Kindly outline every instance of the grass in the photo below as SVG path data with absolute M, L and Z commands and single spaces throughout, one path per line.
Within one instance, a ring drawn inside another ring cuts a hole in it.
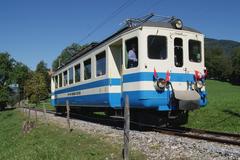
M 189 127 L 219 131 L 229 132 L 240 133 L 240 86 L 236 86 L 229 84 L 231 83 L 217 81 L 215 80 L 208 80 L 207 83 L 207 93 L 208 103 L 206 107 L 202 108 L 201 109 L 190 113 L 189 118 L 188 124 L 185 126 Z
M 108 142 L 101 137 L 97 136 L 93 136 L 83 133 L 79 131 L 74 131 L 70 133 L 65 129 L 57 127 L 53 125 L 48 126 L 44 124 L 40 123 L 37 124 L 37 128 L 35 128 L 29 133 L 24 135 L 21 131 L 22 124 L 24 120 L 23 114 L 16 110 L 0 112 L 0 159 L 21 160 L 38 160 L 42 159 L 61 160 L 79 160 L 79 159 L 83 160 L 87 159 L 91 160 L 112 159 L 121 159 L 121 145 L 114 145 Z M 131 152 L 131 159 L 144 159 L 144 157 L 141 153 L 137 152 Z
M 35 107 L 39 109 L 43 109 L 44 107 L 48 110 L 50 110 L 54 111 L 55 109 L 56 108 L 52 106 L 50 100 L 51 102 L 51 99 L 47 99 L 47 100 L 40 102 L 38 105 L 30 103 L 27 104 L 31 107 Z

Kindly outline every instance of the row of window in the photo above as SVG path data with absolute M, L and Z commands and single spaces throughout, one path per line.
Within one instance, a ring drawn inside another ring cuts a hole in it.
M 167 59 L 167 37 L 163 36 L 158 36 L 150 35 L 152 36 L 148 36 L 147 42 L 148 52 L 148 57 L 151 59 L 156 59 L 163 60 Z M 125 44 L 128 55 L 127 57 L 126 55 L 126 68 L 130 68 L 137 67 L 138 65 L 138 41 L 137 37 L 134 37 L 134 38 L 127 40 Z M 189 60 L 192 62 L 197 62 L 197 63 L 201 62 L 202 57 L 201 56 L 201 42 L 199 41 L 194 40 L 190 40 L 188 41 L 189 53 Z M 175 38 L 174 41 L 174 56 L 175 66 L 178 67 L 182 67 L 183 65 L 183 40 L 180 38 Z
M 55 87 L 56 88 L 58 88 L 76 83 L 81 81 L 81 76 L 83 75 L 84 76 L 83 79 L 86 80 L 91 79 L 92 75 L 92 71 L 91 73 L 92 67 L 92 59 L 90 58 L 84 61 L 83 62 L 83 69 L 84 71 L 82 75 L 81 73 L 81 63 L 79 63 L 72 67 L 62 73 L 61 73 L 54 77 Z M 98 77 L 106 74 L 106 52 L 104 51 L 95 56 L 96 58 L 96 77 Z
M 163 60 L 167 58 L 167 38 L 164 36 L 148 36 L 148 57 L 151 59 L 161 59 Z M 188 41 L 189 53 L 189 60 L 192 62 L 201 62 L 201 42 L 199 41 L 194 40 L 190 40 Z M 181 48 L 183 47 L 181 38 L 175 38 L 174 41 L 174 48 L 176 51 L 176 48 Z M 177 54 L 175 51 L 175 55 Z

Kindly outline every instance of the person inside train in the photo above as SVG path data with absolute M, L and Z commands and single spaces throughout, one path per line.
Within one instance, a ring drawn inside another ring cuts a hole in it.
M 132 68 L 137 66 L 138 65 L 138 61 L 136 53 L 136 50 L 134 45 L 132 45 L 132 50 L 131 48 L 128 52 L 128 68 Z

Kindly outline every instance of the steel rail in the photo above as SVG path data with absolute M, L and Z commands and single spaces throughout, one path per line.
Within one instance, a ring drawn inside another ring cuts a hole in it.
M 182 127 L 160 127 L 153 125 L 145 124 L 132 121 L 131 120 L 131 124 L 139 125 L 140 126 L 145 127 L 152 130 L 153 131 L 158 132 L 163 134 L 172 135 L 176 136 L 189 138 L 193 139 L 204 140 L 211 142 L 215 142 L 227 144 L 231 145 L 235 145 L 240 146 L 240 134 L 237 134 L 222 132 L 211 131 L 199 129 L 190 128 Z M 117 118 L 107 118 L 106 116 L 101 118 L 92 117 L 78 113 L 71 113 L 71 115 L 75 115 L 91 119 L 98 120 L 116 122 L 124 122 L 123 119 Z M 54 114 L 56 114 L 56 112 L 51 110 L 47 110 L 47 113 Z M 42 112 L 43 112 L 43 110 L 35 108 L 36 109 L 30 109 L 30 110 L 34 111 L 35 110 Z M 28 109 L 30 108 L 25 107 L 23 108 Z M 227 138 L 228 139 L 223 139 L 223 138 Z M 78 118 L 73 118 L 76 119 Z

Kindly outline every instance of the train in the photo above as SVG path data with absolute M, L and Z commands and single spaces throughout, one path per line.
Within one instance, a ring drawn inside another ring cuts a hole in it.
M 51 78 L 51 102 L 59 114 L 65 112 L 66 103 L 68 103 L 72 110 L 104 111 L 108 115 L 120 115 L 123 113 L 125 97 L 128 96 L 131 116 L 136 119 L 144 121 L 149 118 L 156 123 L 186 124 L 188 120 L 188 112 L 204 107 L 207 103 L 206 80 L 207 74 L 207 70 L 204 63 L 204 35 L 197 30 L 183 25 L 183 21 L 175 17 L 170 17 L 164 20 L 156 20 L 155 15 L 151 15 L 141 19 L 128 19 L 123 27 L 113 34 L 99 43 L 93 43 L 75 55 L 67 62 L 54 71 Z

